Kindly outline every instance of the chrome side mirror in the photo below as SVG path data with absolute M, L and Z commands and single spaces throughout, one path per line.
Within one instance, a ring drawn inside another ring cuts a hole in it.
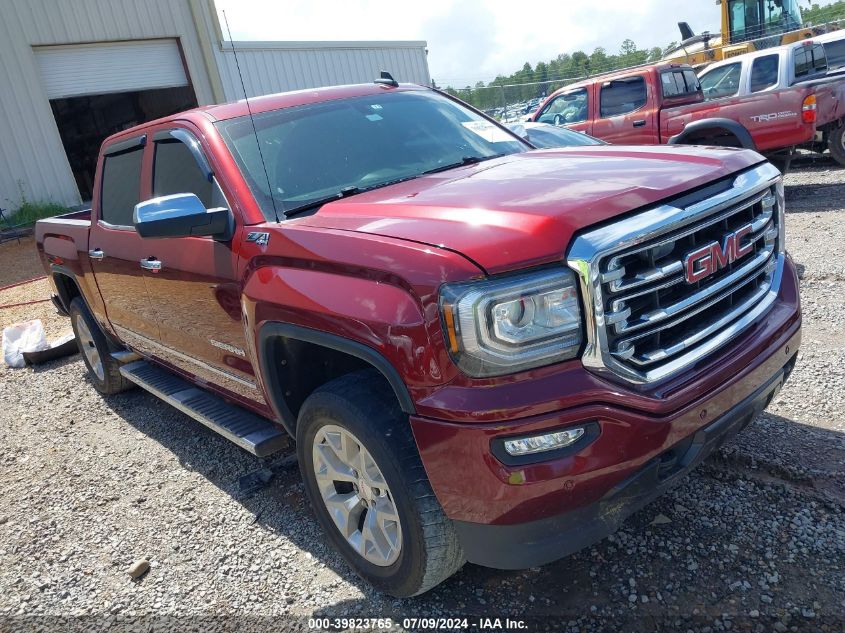
M 209 236 L 219 240 L 230 240 L 234 231 L 233 217 L 230 210 L 225 208 L 217 208 L 207 209 L 194 193 L 184 193 L 153 198 L 139 203 L 134 208 L 133 221 L 138 234 L 145 238 L 166 238 L 200 236 Z

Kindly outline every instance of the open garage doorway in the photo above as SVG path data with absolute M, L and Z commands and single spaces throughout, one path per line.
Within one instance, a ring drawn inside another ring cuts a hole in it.
M 196 95 L 190 86 L 176 87 L 97 95 L 89 95 L 49 100 L 69 163 L 83 201 L 90 201 L 92 197 L 97 158 L 101 143 L 107 136 L 141 123 L 179 112 L 197 106 Z
M 197 99 L 189 75 L 180 43 L 177 38 L 164 38 L 81 44 L 33 47 L 46 95 L 49 100 L 68 161 L 83 201 L 91 201 L 99 146 L 107 136 L 142 123 L 197 106 Z

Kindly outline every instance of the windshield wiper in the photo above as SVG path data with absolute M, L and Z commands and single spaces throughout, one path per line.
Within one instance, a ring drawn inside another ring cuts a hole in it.
M 476 156 L 464 156 L 460 161 L 438 167 L 422 172 L 424 175 L 433 174 L 454 169 L 459 167 L 466 166 L 501 157 L 508 155 L 505 153 L 482 157 Z
M 362 192 L 360 188 L 352 186 L 350 187 L 345 187 L 335 194 L 311 201 L 305 204 L 285 210 L 284 215 L 287 218 L 324 205 L 334 201 L 342 199 L 356 194 Z

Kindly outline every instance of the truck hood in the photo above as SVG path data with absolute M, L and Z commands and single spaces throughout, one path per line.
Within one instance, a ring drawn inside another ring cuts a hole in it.
M 491 274 L 563 259 L 574 233 L 589 226 L 682 193 L 759 163 L 763 159 L 753 151 L 674 146 L 638 147 L 590 146 L 526 152 L 422 177 L 326 204 L 316 214 L 295 221 L 310 226 L 353 231 L 419 242 L 459 252 Z

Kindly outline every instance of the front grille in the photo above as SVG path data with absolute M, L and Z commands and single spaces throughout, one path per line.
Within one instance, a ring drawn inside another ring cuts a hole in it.
M 782 191 L 777 170 L 766 163 L 738 177 L 725 191 L 685 206 L 663 205 L 576 238 L 568 263 L 580 274 L 587 305 L 588 345 L 583 358 L 586 365 L 610 371 L 635 382 L 650 382 L 670 376 L 714 351 L 750 324 L 772 301 L 779 282 L 782 263 Z M 692 260 L 689 272 L 686 259 L 695 252 Z M 707 264 L 713 261 L 720 263 L 711 269 Z

